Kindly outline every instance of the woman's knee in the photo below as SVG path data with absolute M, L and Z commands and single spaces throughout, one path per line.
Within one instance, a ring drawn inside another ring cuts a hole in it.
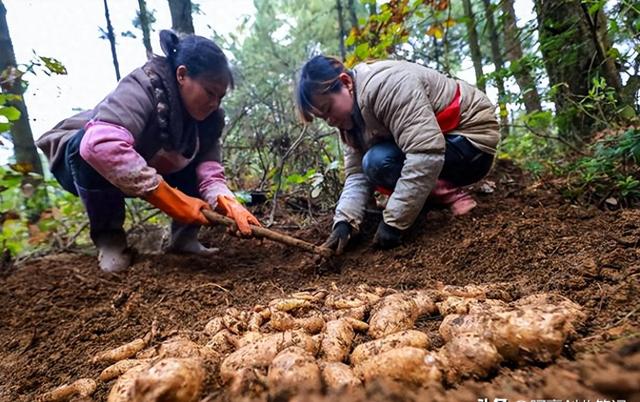
M 82 158 L 79 152 L 80 143 L 84 133 L 84 129 L 81 129 L 68 139 L 65 145 L 62 157 L 51 169 L 53 175 L 62 187 L 67 191 L 78 196 L 76 184 L 84 188 L 91 189 L 98 189 L 112 186 L 89 165 Z
M 440 177 L 458 186 L 464 186 L 472 184 L 482 179 L 489 171 L 493 162 L 494 156 L 484 152 L 473 145 L 466 137 L 459 135 L 447 135 L 446 142 L 445 162 Z
M 371 183 L 377 186 L 381 186 L 387 189 L 392 190 L 400 176 L 405 158 L 404 154 L 394 142 L 384 142 L 373 146 L 367 151 L 363 157 L 362 162 L 363 171 Z

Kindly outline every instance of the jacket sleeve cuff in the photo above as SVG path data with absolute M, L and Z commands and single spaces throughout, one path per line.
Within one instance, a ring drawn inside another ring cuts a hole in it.
M 363 173 L 354 173 L 349 175 L 345 181 L 345 184 L 337 206 L 334 218 L 334 225 L 341 221 L 347 221 L 352 227 L 354 232 L 358 232 L 361 224 L 364 218 L 366 205 L 372 193 L 372 188 L 366 177 Z
M 407 153 L 401 175 L 383 213 L 384 222 L 388 225 L 401 230 L 406 230 L 412 225 L 423 207 L 426 200 L 436 183 L 444 164 L 444 154 L 439 154 Z
M 205 200 L 215 209 L 217 205 L 217 197 L 220 195 L 227 195 L 235 198 L 234 193 L 226 186 L 226 178 L 224 172 L 224 168 L 220 162 L 214 161 L 206 161 L 199 164 L 196 169 L 197 178 L 199 191 L 204 200 Z

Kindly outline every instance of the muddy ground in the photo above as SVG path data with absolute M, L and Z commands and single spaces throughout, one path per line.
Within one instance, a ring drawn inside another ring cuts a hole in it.
M 413 390 L 387 383 L 371 384 L 360 395 L 325 395 L 324 399 L 476 401 L 480 398 L 506 398 L 511 401 L 545 399 L 640 401 L 640 283 L 640 210 L 607 211 L 569 204 L 552 186 L 530 181 L 515 168 L 502 163 L 490 179 L 496 183 L 495 193 L 476 193 L 480 205 L 470 215 L 454 218 L 448 211 L 430 211 L 411 232 L 405 245 L 391 251 L 377 251 L 370 248 L 375 223 L 369 225 L 358 245 L 332 264 L 317 264 L 312 256 L 277 244 L 232 238 L 220 228 L 210 229 L 201 235 L 206 245 L 221 247 L 219 255 L 209 258 L 169 255 L 139 255 L 134 266 L 126 273 L 112 275 L 99 272 L 94 257 L 75 253 L 52 255 L 4 269 L 0 277 L 0 401 L 30 401 L 53 387 L 83 377 L 96 377 L 101 369 L 88 361 L 95 353 L 122 344 L 144 335 L 157 319 L 160 340 L 180 332 L 197 341 L 205 341 L 202 330 L 207 321 L 231 306 L 246 309 L 300 289 L 335 286 L 346 288 L 363 283 L 400 289 L 429 288 L 439 282 L 456 285 L 511 281 L 522 297 L 535 292 L 557 292 L 582 305 L 589 317 L 578 337 L 555 363 L 547 366 L 504 367 L 488 381 L 468 380 L 454 389 Z M 324 216 L 313 227 L 289 233 L 317 243 L 327 236 L 330 217 Z M 210 379 L 203 396 L 208 401 L 227 399 L 223 388 Z M 99 385 L 94 400 L 105 400 L 111 383 Z

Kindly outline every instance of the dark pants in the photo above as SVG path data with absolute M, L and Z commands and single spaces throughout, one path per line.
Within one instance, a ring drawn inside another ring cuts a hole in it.
M 461 135 L 449 134 L 445 136 L 446 144 L 444 165 L 439 178 L 447 181 L 458 187 L 472 184 L 483 178 L 489 171 L 493 163 L 494 156 L 486 153 L 478 149 L 467 139 Z M 378 186 L 388 190 L 393 190 L 401 174 L 405 158 L 404 154 L 396 144 L 390 141 L 377 144 L 370 148 L 365 154 L 362 161 L 363 170 L 368 179 L 374 186 Z
M 81 129 L 66 144 L 63 160 L 52 169 L 52 174 L 65 190 L 80 197 L 86 209 L 90 225 L 90 235 L 95 244 L 99 246 L 103 239 L 107 237 L 116 237 L 124 239 L 125 205 L 124 201 L 125 195 L 121 191 L 102 176 L 80 156 L 80 143 L 85 131 Z M 196 164 L 192 163 L 180 171 L 163 177 L 170 185 L 176 187 L 186 194 L 195 197 L 199 197 L 195 168 Z

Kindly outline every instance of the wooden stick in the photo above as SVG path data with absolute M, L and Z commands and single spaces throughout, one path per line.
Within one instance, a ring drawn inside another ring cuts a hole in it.
M 250 225 L 254 237 L 260 238 L 264 238 L 284 244 L 292 246 L 326 257 L 331 257 L 334 251 L 328 248 L 317 246 L 299 239 L 258 226 Z M 205 216 L 210 222 L 215 223 L 223 224 L 229 227 L 237 228 L 235 221 L 227 217 L 215 212 L 203 209 L 202 211 Z

